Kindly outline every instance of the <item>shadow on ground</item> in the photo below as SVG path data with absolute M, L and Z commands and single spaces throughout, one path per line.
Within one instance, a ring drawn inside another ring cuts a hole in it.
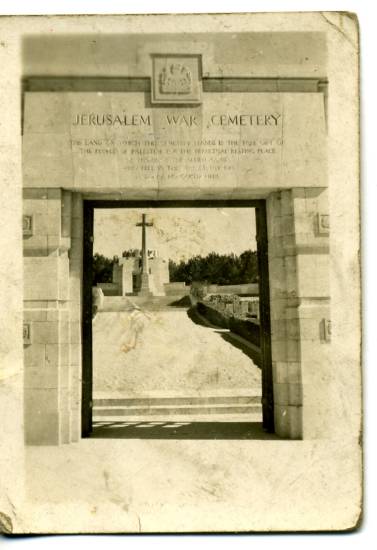
M 192 307 L 186 312 L 191 321 L 198 325 L 208 328 L 214 329 L 217 334 L 227 342 L 243 352 L 247 357 L 251 359 L 256 366 L 261 367 L 261 356 L 257 349 L 253 350 L 253 346 L 246 345 L 229 330 L 213 325 L 202 317 L 203 316 L 199 315 L 195 307 Z
M 186 311 L 187 315 L 193 323 L 208 328 L 216 328 L 221 329 L 221 327 L 216 327 L 209 322 L 205 320 L 204 319 L 203 317 L 199 315 L 195 307 L 191 307 Z
M 183 296 L 183 297 L 168 304 L 169 307 L 185 308 L 189 308 L 191 305 L 191 301 L 189 297 L 190 296 Z
M 91 438 L 130 439 L 176 439 L 199 440 L 275 440 L 280 439 L 274 434 L 266 433 L 263 429 L 262 423 L 254 422 L 161 422 L 154 421 L 135 422 L 118 421 L 116 422 L 94 422 Z
M 225 332 L 220 330 L 215 332 L 220 335 L 224 340 L 231 344 L 235 347 L 240 350 L 248 357 L 252 360 L 255 365 L 261 368 L 261 359 L 260 352 L 245 344 L 234 336 L 231 331 Z

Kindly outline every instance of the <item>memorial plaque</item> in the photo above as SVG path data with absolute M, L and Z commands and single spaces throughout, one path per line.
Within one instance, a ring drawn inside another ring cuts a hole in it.
M 149 190 L 168 190 L 173 188 L 212 189 L 222 190 L 271 187 L 281 188 L 289 184 L 321 186 L 326 185 L 325 118 L 321 94 L 223 93 L 220 101 L 217 93 L 205 93 L 201 106 L 175 108 L 171 106 L 145 108 L 145 94 L 130 92 L 126 93 L 66 93 L 62 105 L 62 93 L 26 93 L 25 108 L 30 115 L 26 120 L 24 140 L 25 168 L 25 182 L 27 186 L 44 186 L 51 181 L 57 186 L 97 188 L 102 187 L 126 189 L 134 185 Z M 46 116 L 48 121 L 48 141 L 43 138 L 41 123 L 46 126 Z

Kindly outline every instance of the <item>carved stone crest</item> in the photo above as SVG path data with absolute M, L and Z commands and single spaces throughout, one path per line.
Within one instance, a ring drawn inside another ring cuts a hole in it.
M 152 65 L 153 69 L 152 80 L 152 92 L 151 96 L 152 103 L 177 104 L 175 103 L 195 104 L 199 104 L 201 100 L 202 83 L 201 78 L 201 55 L 170 55 L 156 54 L 152 56 Z
M 167 67 L 163 68 L 159 75 L 159 80 L 160 92 L 163 94 L 190 94 L 192 91 L 192 76 L 190 70 L 186 66 L 179 63 L 172 63 Z

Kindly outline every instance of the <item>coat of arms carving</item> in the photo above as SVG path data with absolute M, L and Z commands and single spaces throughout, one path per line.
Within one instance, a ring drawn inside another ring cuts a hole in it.
M 152 57 L 152 82 L 151 97 L 152 103 L 177 104 L 196 104 L 200 103 L 201 99 L 202 84 L 201 79 L 201 55 L 154 54 Z
M 165 94 L 190 94 L 192 91 L 192 76 L 190 71 L 185 65 L 178 63 L 171 63 L 168 67 L 164 67 L 160 73 L 159 78 L 159 83 L 160 93 Z

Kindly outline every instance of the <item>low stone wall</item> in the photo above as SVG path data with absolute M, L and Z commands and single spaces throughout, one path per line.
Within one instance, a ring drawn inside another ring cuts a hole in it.
M 219 311 L 202 302 L 197 302 L 197 311 L 206 318 L 211 323 L 220 327 L 228 329 L 242 337 L 257 347 L 260 348 L 260 325 L 256 320 L 242 319 Z
M 259 323 L 253 320 L 249 320 L 239 319 L 235 317 L 231 317 L 229 321 L 229 327 L 231 331 L 241 336 L 259 348 L 260 346 L 260 327 Z
M 222 313 L 202 302 L 197 302 L 196 306 L 199 313 L 205 317 L 209 322 L 220 327 L 229 329 L 229 317 L 228 317 Z
M 216 294 L 208 294 L 199 300 L 214 309 L 225 315 L 226 317 L 233 316 L 240 319 L 244 319 L 259 318 L 259 297 L 248 297 L 231 294 L 218 293 Z
M 211 284 L 207 286 L 207 292 L 215 294 L 233 294 L 242 295 L 259 296 L 259 287 L 258 283 L 244 283 L 246 284 L 232 285 L 221 285 Z
M 187 296 L 190 292 L 190 285 L 187 285 L 183 282 L 169 282 L 171 283 L 166 283 L 162 286 L 164 286 L 164 291 L 167 296 L 173 295 L 177 295 L 181 294 L 183 296 Z
M 107 296 L 116 296 L 120 295 L 119 286 L 117 283 L 97 283 L 97 287 L 98 287 L 102 290 L 104 295 Z

